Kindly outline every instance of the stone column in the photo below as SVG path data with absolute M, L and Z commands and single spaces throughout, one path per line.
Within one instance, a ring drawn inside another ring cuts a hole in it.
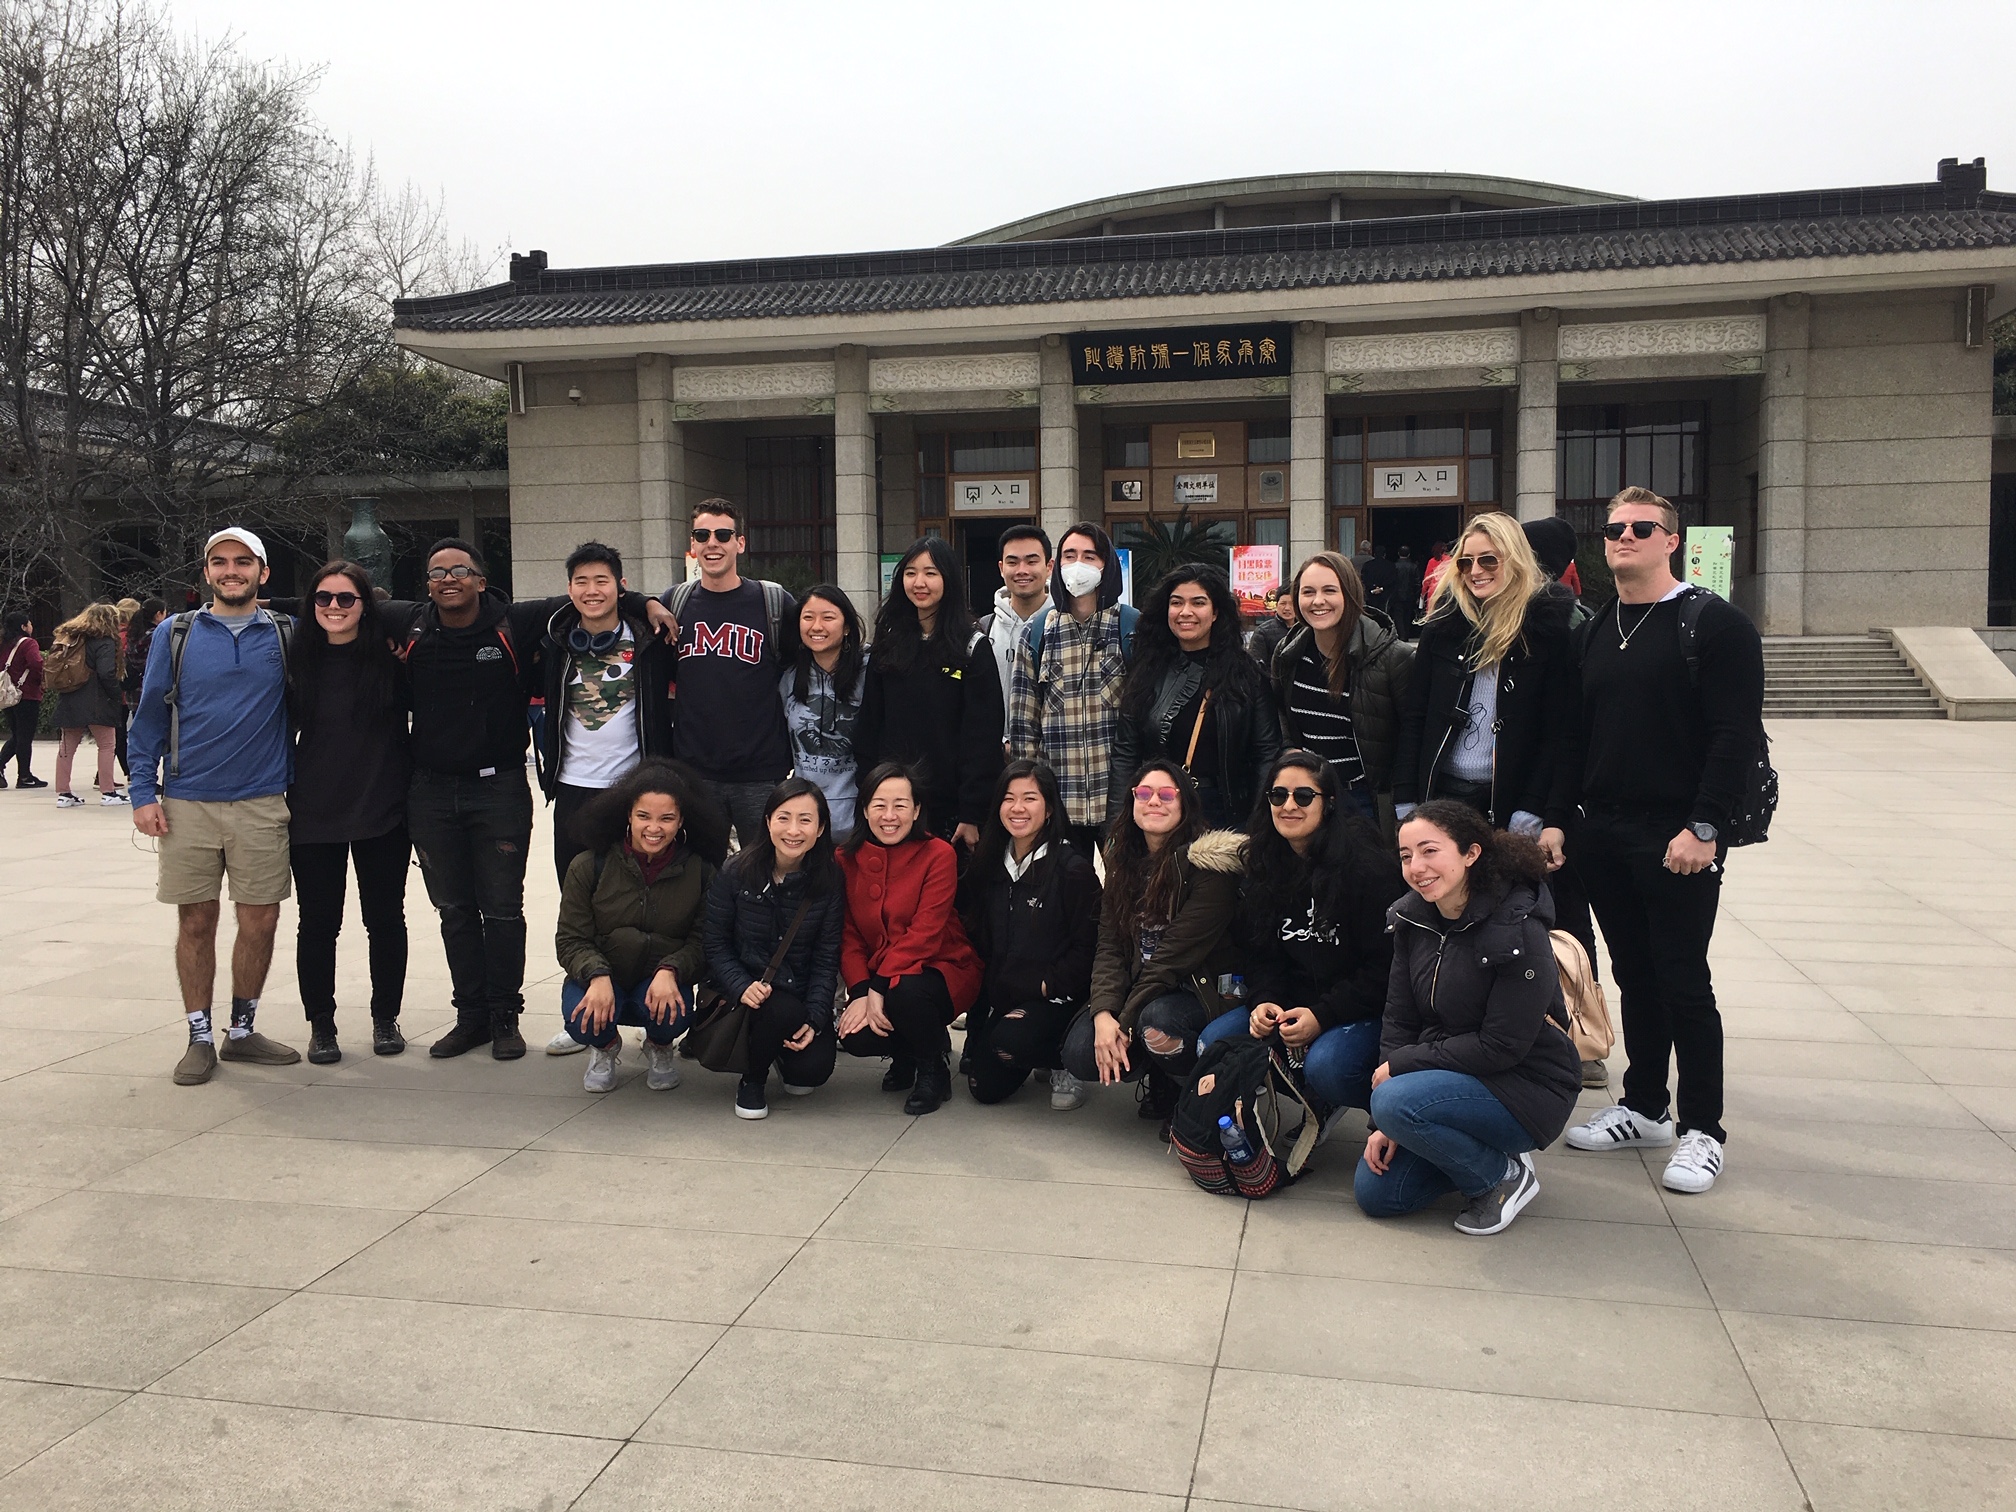
M 865 615 L 872 615 L 879 601 L 879 555 L 874 423 L 869 409 L 868 352 L 861 346 L 844 345 L 834 348 L 835 370 L 834 441 L 837 581 Z
M 1804 634 L 1803 580 L 1806 552 L 1807 394 L 1811 301 L 1801 292 L 1774 298 L 1767 308 L 1767 346 L 1759 404 L 1757 571 L 1761 631 L 1774 635 Z
M 1327 545 L 1327 402 L 1325 376 L 1325 325 L 1304 320 L 1296 325 L 1289 382 L 1290 456 L 1288 479 L 1289 547 L 1285 569 L 1291 576 L 1297 563 Z
M 627 568 L 631 587 L 646 594 L 657 594 L 684 574 L 684 550 L 679 548 L 688 524 L 683 486 L 684 452 L 678 423 L 673 419 L 672 361 L 667 355 L 644 353 L 636 360 L 640 547 L 638 560 Z
M 1075 391 L 1069 353 L 1060 335 L 1053 334 L 1043 337 L 1039 351 L 1040 371 L 1039 412 L 1040 523 L 1054 544 L 1078 518 L 1079 442 Z
M 916 425 L 913 416 L 889 413 L 882 421 L 881 435 L 883 446 L 880 550 L 885 553 L 905 551 L 918 534 L 917 508 L 918 500 Z
M 1556 486 L 1558 363 L 1558 315 L 1554 310 L 1543 308 L 1522 312 L 1515 469 L 1517 519 L 1523 521 L 1551 517 L 1556 513 Z

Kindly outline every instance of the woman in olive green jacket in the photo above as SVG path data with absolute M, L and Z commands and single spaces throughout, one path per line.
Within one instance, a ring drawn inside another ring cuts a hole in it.
M 614 1088 L 622 1043 L 619 1024 L 645 1029 L 648 1087 L 663 1091 L 679 1084 L 673 1041 L 687 1025 L 704 959 L 704 899 L 726 845 L 712 807 L 697 797 L 696 783 L 670 762 L 649 761 L 582 810 L 577 837 L 588 847 L 570 863 L 562 887 L 555 951 L 566 975 L 560 991 L 567 1032 L 590 1050 L 584 1090 L 604 1093 Z

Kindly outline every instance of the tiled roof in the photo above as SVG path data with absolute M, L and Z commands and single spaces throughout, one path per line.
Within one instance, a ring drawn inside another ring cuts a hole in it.
M 395 302 L 395 324 L 404 329 L 442 333 L 712 320 L 803 317 L 1215 294 L 2016 246 L 2016 195 L 1962 190 L 1943 184 L 1543 208 L 1167 234 L 949 247 L 895 252 L 539 272 L 536 276 L 462 294 Z

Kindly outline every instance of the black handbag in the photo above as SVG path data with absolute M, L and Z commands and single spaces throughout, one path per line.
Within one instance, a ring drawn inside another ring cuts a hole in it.
M 707 1070 L 745 1075 L 748 1070 L 748 1030 L 752 1010 L 745 1004 L 718 996 L 709 1011 L 687 1034 L 681 1050 Z M 759 980 L 766 986 L 771 984 L 799 930 L 811 902 L 810 897 L 802 900 Z

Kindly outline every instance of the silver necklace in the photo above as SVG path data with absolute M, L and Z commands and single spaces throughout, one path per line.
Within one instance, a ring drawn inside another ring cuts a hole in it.
M 1617 620 L 1620 650 L 1628 650 L 1629 639 L 1643 628 L 1650 615 L 1658 606 L 1658 601 L 1647 606 L 1638 623 L 1627 633 L 1623 628 L 1622 614 L 1623 606 L 1620 601 Z

